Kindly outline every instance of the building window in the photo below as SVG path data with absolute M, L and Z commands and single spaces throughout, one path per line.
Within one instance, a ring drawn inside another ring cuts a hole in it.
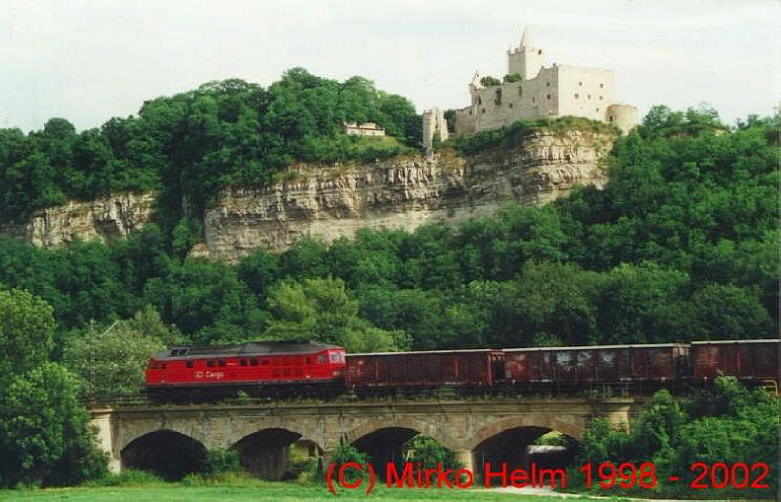
M 582 81 L 580 81 L 578 85 L 581 86 L 582 86 Z
M 546 87 L 550 87 L 550 82 L 546 82 Z
M 599 100 L 603 100 L 603 96 L 599 96 Z
M 578 99 L 579 98 L 579 94 L 577 93 L 575 93 L 574 96 L 575 99 Z
M 536 98 L 532 97 L 532 103 L 535 103 L 535 99 Z
M 486 110 L 485 108 L 482 108 L 482 113 L 485 114 Z
M 522 88 L 522 86 L 519 86 L 518 89 L 518 95 L 521 96 L 523 95 Z
M 600 83 L 600 88 L 604 88 L 604 84 L 602 83 Z
M 539 50 L 538 51 L 538 55 L 541 55 L 542 51 L 541 49 Z
M 587 97 L 588 100 L 592 99 L 591 98 L 591 94 L 588 94 Z
M 551 95 L 549 94 L 547 94 L 547 99 L 550 100 L 551 99 Z
M 613 122 L 613 117 L 611 116 L 609 116 L 609 121 L 612 122 Z
M 473 115 L 473 109 L 472 111 L 470 108 L 469 113 L 470 116 Z
M 500 88 L 495 90 L 495 97 L 494 101 L 496 105 L 501 105 L 502 101 L 502 89 Z
M 509 103 L 508 106 L 509 108 L 513 108 L 513 103 Z
M 598 112 L 601 110 L 598 108 L 597 107 L 595 111 Z
M 481 97 L 478 96 L 478 104 L 481 105 L 482 103 Z

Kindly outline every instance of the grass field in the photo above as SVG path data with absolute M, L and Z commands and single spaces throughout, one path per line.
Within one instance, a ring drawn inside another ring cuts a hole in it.
M 395 489 L 377 488 L 369 497 L 359 490 L 354 493 L 341 492 L 337 498 L 327 491 L 324 486 L 263 482 L 248 482 L 241 484 L 198 486 L 185 486 L 179 483 L 159 484 L 148 486 L 98 487 L 87 487 L 10 491 L 0 491 L 0 501 L 25 501 L 38 502 L 57 501 L 80 502 L 106 501 L 110 502 L 211 501 L 227 502 L 240 501 L 262 502 L 266 501 L 281 502 L 304 501 L 308 502 L 329 501 L 346 502 L 396 500 L 433 501 L 444 502 L 449 501 L 504 502 L 523 501 L 536 502 L 594 500 L 586 497 L 575 497 L 567 498 L 499 493 L 493 493 L 481 490 Z

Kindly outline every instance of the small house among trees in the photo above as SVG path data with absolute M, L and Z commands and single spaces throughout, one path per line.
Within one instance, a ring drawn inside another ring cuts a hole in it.
M 348 135 L 373 136 L 385 136 L 385 128 L 379 127 L 376 123 L 368 122 L 359 124 L 355 123 L 344 123 L 343 128 L 343 132 Z

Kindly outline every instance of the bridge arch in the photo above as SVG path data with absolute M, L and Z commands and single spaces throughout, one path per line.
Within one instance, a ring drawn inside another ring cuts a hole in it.
M 481 466 L 489 464 L 493 466 L 506 465 L 512 469 L 519 468 L 528 469 L 533 462 L 539 465 L 556 468 L 565 468 L 571 465 L 579 448 L 579 441 L 582 437 L 582 427 L 553 417 L 509 417 L 489 424 L 478 431 L 469 443 L 472 462 Z M 550 446 L 532 446 L 538 438 L 552 430 L 565 435 L 564 445 Z
M 538 415 L 532 416 L 519 416 L 506 418 L 490 423 L 482 428 L 466 443 L 467 449 L 472 450 L 487 440 L 501 433 L 512 429 L 531 428 L 537 428 L 557 431 L 578 440 L 582 439 L 585 423 L 580 424 L 567 422 L 552 416 Z
M 322 453 L 322 447 L 315 441 L 306 437 L 301 433 L 282 427 L 267 427 L 245 435 L 237 440 L 230 448 L 238 453 L 241 464 L 252 475 L 269 480 L 279 480 L 287 478 L 293 474 L 290 470 L 291 458 L 291 448 L 296 444 L 300 444 L 308 450 L 307 456 L 319 457 Z
M 166 423 L 160 423 L 156 424 L 144 424 L 140 427 L 134 427 L 128 430 L 122 431 L 125 433 L 120 435 L 122 439 L 119 443 L 119 450 L 122 451 L 130 444 L 138 439 L 153 433 L 161 431 L 167 431 L 177 433 L 192 439 L 205 446 L 207 449 L 212 447 L 210 437 L 206 434 L 202 434 L 197 428 L 191 427 L 181 427 L 174 424 Z
M 207 464 L 207 450 L 203 443 L 187 435 L 168 429 L 159 429 L 141 435 L 130 441 L 123 447 L 120 453 L 121 467 L 151 472 L 168 481 L 178 481 L 188 474 L 202 472 Z
M 458 447 L 458 442 L 453 439 L 448 435 L 441 431 L 441 424 L 435 425 L 425 421 L 412 417 L 398 417 L 391 420 L 384 419 L 370 420 L 363 424 L 350 430 L 344 434 L 344 439 L 349 443 L 353 444 L 365 437 L 384 429 L 407 429 L 430 437 L 436 440 L 445 447 L 455 451 Z

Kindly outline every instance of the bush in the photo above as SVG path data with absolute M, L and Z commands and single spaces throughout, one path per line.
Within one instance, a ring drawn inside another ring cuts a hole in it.
M 207 452 L 206 461 L 202 474 L 209 476 L 230 473 L 235 473 L 243 471 L 240 461 L 239 455 L 237 451 L 228 449 L 214 449 Z
M 334 464 L 336 464 L 336 470 L 342 465 L 353 462 L 362 465 L 369 463 L 369 458 L 365 453 L 361 452 L 354 446 L 341 438 L 339 444 L 330 460 Z M 358 471 L 354 469 L 348 469 L 345 473 L 345 479 L 352 482 L 358 479 L 364 479 L 368 474 L 362 471 Z M 331 466 L 324 466 L 325 469 Z
M 594 419 L 585 430 L 582 452 L 578 464 L 611 462 L 616 465 L 622 462 L 630 462 L 636 465 L 651 461 L 655 466 L 659 483 L 654 490 L 657 495 L 675 497 L 692 494 L 689 486 L 698 472 L 690 470 L 694 462 L 703 462 L 710 466 L 719 461 L 729 465 L 741 462 L 750 466 L 760 461 L 774 468 L 778 461 L 778 451 L 774 440 L 779 428 L 778 397 L 770 396 L 764 389 L 748 390 L 732 377 L 719 377 L 713 388 L 688 399 L 673 398 L 667 390 L 659 390 L 629 429 L 611 427 L 605 419 Z M 766 481 L 770 484 L 770 489 L 719 489 L 697 490 L 698 497 L 714 497 L 765 498 L 772 497 L 777 488 L 777 476 L 770 475 Z M 583 477 L 574 472 L 573 484 L 583 486 Z M 672 475 L 681 476 L 678 483 L 667 483 L 667 478 Z
M 85 486 L 98 487 L 109 487 L 120 486 L 124 487 L 131 486 L 146 486 L 166 483 L 162 478 L 150 472 L 141 470 L 131 469 L 123 469 L 119 474 L 111 473 L 101 478 L 84 483 Z

